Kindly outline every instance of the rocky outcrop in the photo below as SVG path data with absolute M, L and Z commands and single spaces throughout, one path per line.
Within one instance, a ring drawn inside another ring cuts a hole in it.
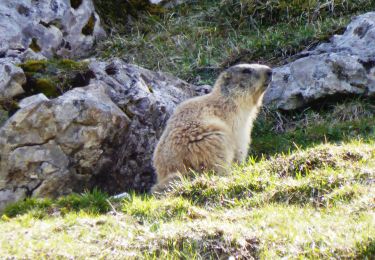
M 118 146 L 124 142 L 126 130 L 130 122 L 129 118 L 111 101 L 105 93 L 105 87 L 97 84 L 84 88 L 77 88 L 53 100 L 40 99 L 35 102 L 31 102 L 19 110 L 3 127 L 0 131 L 0 166 L 1 170 L 0 177 L 0 208 L 10 201 L 18 200 L 27 196 L 47 196 L 52 197 L 82 190 L 85 186 L 87 189 L 94 176 L 106 171 L 110 174 L 111 163 L 118 157 Z
M 264 103 L 269 106 L 273 106 L 280 109 L 291 110 L 305 106 L 317 100 L 339 95 L 375 96 L 375 12 L 371 12 L 357 17 L 352 21 L 343 35 L 338 36 L 334 36 L 330 42 L 322 44 L 313 50 L 299 54 L 300 58 L 284 66 L 274 69 L 273 81 L 265 96 Z
M 155 180 L 154 172 L 152 166 L 152 154 L 157 141 L 161 135 L 167 120 L 178 103 L 197 94 L 200 89 L 179 79 L 160 72 L 153 72 L 134 65 L 127 64 L 118 59 L 108 62 L 91 62 L 90 67 L 96 76 L 96 80 L 106 84 L 110 89 L 109 96 L 117 105 L 131 120 L 126 136 L 126 142 L 119 151 L 125 158 L 117 163 L 116 173 L 121 180 L 121 189 L 126 190 L 130 188 L 138 190 L 148 190 Z
M 50 58 L 56 55 L 62 57 L 80 57 L 87 54 L 91 49 L 98 38 L 104 36 L 104 32 L 100 25 L 100 19 L 94 10 L 94 6 L 91 0 L 48 0 L 38 1 L 20 0 L 16 1 L 12 0 L 2 0 L 0 3 L 0 57 L 9 57 L 28 58 L 21 56 L 40 55 Z
M 201 91 L 188 83 L 162 73 L 152 72 L 134 65 L 129 65 L 117 59 L 110 62 L 91 61 L 90 66 L 95 76 L 88 87 L 76 88 L 55 99 L 49 100 L 43 95 L 32 96 L 20 102 L 20 108 L 5 124 L 0 130 L 0 209 L 10 202 L 29 196 L 42 196 L 53 197 L 73 192 L 78 192 L 98 186 L 111 194 L 122 192 L 129 189 L 146 190 L 154 183 L 154 174 L 151 163 L 151 158 L 154 148 L 167 120 L 177 104 Z

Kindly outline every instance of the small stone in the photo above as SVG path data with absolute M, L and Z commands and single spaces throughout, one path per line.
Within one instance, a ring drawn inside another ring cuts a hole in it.
M 130 193 L 125 192 L 120 194 L 119 194 L 112 197 L 114 199 L 126 199 L 124 198 L 129 199 L 132 197 L 128 194 Z

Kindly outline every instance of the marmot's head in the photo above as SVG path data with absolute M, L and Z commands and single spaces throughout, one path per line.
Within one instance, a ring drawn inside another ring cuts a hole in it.
M 225 96 L 232 97 L 252 97 L 256 100 L 262 97 L 267 87 L 272 79 L 272 70 L 268 66 L 256 64 L 239 64 L 241 65 L 236 65 L 229 68 L 220 74 L 215 84 L 215 88 L 220 88 L 220 92 Z

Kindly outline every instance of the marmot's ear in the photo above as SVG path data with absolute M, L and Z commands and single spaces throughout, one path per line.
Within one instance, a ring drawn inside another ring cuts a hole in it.
M 230 91 L 230 82 L 232 78 L 232 76 L 230 72 L 224 71 L 223 73 L 222 71 L 221 82 L 221 91 L 225 96 L 229 95 Z
M 226 71 L 224 71 L 223 74 L 223 79 L 228 80 L 232 78 L 232 77 L 231 73 L 230 73 Z

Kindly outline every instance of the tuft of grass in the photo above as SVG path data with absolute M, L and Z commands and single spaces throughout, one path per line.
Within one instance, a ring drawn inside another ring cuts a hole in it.
M 29 214 L 35 218 L 42 219 L 55 214 L 59 215 L 71 212 L 77 212 L 82 211 L 91 214 L 107 213 L 111 208 L 108 202 L 109 196 L 106 194 L 95 188 L 90 192 L 85 192 L 82 194 L 73 194 L 53 200 L 49 199 L 26 198 L 25 200 L 7 206 L 2 213 L 7 218 L 12 218 L 21 215 Z
M 249 163 L 245 166 L 237 166 L 230 170 L 232 175 L 228 177 L 204 175 L 184 179 L 180 185 L 176 185 L 169 195 L 176 196 L 181 196 L 192 201 L 196 205 L 209 209 L 213 207 L 235 207 L 239 205 L 249 207 L 258 207 L 273 203 L 309 205 L 328 207 L 344 201 L 349 201 L 369 191 L 365 180 L 372 180 L 375 176 L 374 168 L 375 152 L 374 143 L 366 144 L 361 142 L 338 146 L 324 145 L 287 155 L 278 155 L 267 160 L 263 159 L 258 162 Z M 362 170 L 368 168 L 370 170 Z
M 32 212 L 32 215 L 37 218 L 42 218 L 46 211 L 51 208 L 53 202 L 49 199 L 44 199 L 28 198 L 23 201 L 8 205 L 5 209 L 3 213 L 4 216 L 12 218 L 21 215 Z
M 319 146 L 259 160 L 252 158 L 245 164 L 234 166 L 226 176 L 218 176 L 213 173 L 183 179 L 165 196 L 157 197 L 135 194 L 124 200 L 111 200 L 111 204 L 107 203 L 108 196 L 98 191 L 79 195 L 72 195 L 55 200 L 31 199 L 9 206 L 0 220 L 0 257 L 34 258 L 38 256 L 81 258 L 97 257 L 162 259 L 189 258 L 226 258 L 233 257 L 241 259 L 258 258 L 266 259 L 283 258 L 372 258 L 374 250 L 375 225 L 373 195 L 375 191 L 375 145 L 373 141 L 354 140 L 341 144 L 323 144 Z M 301 171 L 304 160 L 309 167 Z M 313 158 L 314 164 L 310 165 L 309 158 Z
M 159 200 L 152 196 L 140 196 L 133 194 L 129 200 L 124 200 L 121 204 L 121 208 L 124 213 L 132 216 L 136 218 L 140 221 L 156 222 L 160 221 L 164 221 L 174 219 L 191 218 L 195 218 L 200 216 L 199 212 L 193 207 L 189 201 L 180 197 L 167 200 Z
M 239 239 L 232 234 L 229 234 L 218 227 L 205 232 L 202 229 L 202 233 L 197 236 L 191 236 L 191 234 L 177 234 L 173 239 L 162 237 L 158 238 L 157 245 L 150 248 L 150 247 L 145 250 L 142 256 L 146 259 L 200 259 L 204 258 L 211 259 L 226 259 L 234 256 L 238 259 L 253 259 L 257 257 L 258 253 L 258 245 L 259 241 L 255 238 L 246 236 Z
M 152 4 L 147 0 L 129 0 L 125 1 L 119 0 L 94 0 L 94 5 L 102 20 L 104 25 L 107 30 L 111 29 L 114 30 L 127 31 L 133 24 L 132 20 L 137 19 L 142 15 L 149 14 L 154 15 L 158 15 L 163 14 L 164 10 L 161 6 Z
M 234 18 L 237 17 L 237 27 L 244 26 L 248 22 L 252 20 L 264 25 L 270 25 L 281 22 L 286 22 L 291 20 L 298 21 L 305 21 L 310 22 L 329 16 L 342 16 L 349 13 L 371 9 L 374 5 L 374 1 L 361 0 L 357 1 L 353 0 L 321 1 L 322 0 L 279 0 L 265 1 L 243 0 L 223 0 L 220 4 L 222 14 L 228 17 Z
M 86 192 L 82 194 L 73 194 L 57 199 L 56 206 L 63 212 L 79 211 L 83 211 L 92 214 L 96 214 L 105 213 L 110 210 L 110 205 L 108 201 L 109 196 L 105 193 L 102 192 L 95 187 L 91 192 Z

